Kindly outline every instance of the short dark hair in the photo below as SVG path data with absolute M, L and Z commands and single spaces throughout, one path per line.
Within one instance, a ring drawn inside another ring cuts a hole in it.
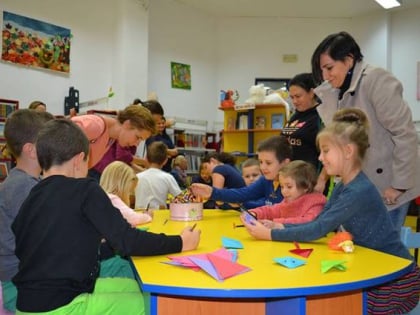
M 315 80 L 317 84 L 321 84 L 323 80 L 322 71 L 320 67 L 320 58 L 322 54 L 327 53 L 333 60 L 340 61 L 344 61 L 346 57 L 350 56 L 353 57 L 355 62 L 360 61 L 364 58 L 362 54 L 359 46 L 353 37 L 349 33 L 345 32 L 338 32 L 340 33 L 335 33 L 328 36 L 321 42 L 315 50 L 312 56 L 311 62 L 312 66 L 312 72 Z
M 164 111 L 162 105 L 157 101 L 153 100 L 150 100 L 142 102 L 142 106 L 143 106 L 150 110 L 151 114 L 162 115 L 162 116 L 164 115 Z
M 229 153 L 225 152 L 219 152 L 221 153 L 215 152 L 210 152 L 203 157 L 201 161 L 203 163 L 209 163 L 211 158 L 215 159 L 220 162 L 226 164 L 228 164 L 232 166 L 235 166 L 236 162 L 236 157 L 233 155 Z
M 147 159 L 150 163 L 163 164 L 167 158 L 168 154 L 167 151 L 168 147 L 161 141 L 155 141 L 153 142 L 147 146 Z
M 66 119 L 58 119 L 47 122 L 39 132 L 36 142 L 37 157 L 40 165 L 43 170 L 49 170 L 52 166 L 61 165 L 71 159 L 76 155 L 82 152 L 85 153 L 85 159 L 88 159 L 89 147 L 89 141 L 85 134 L 80 127 L 71 121 Z
M 39 112 L 29 109 L 21 109 L 12 113 L 7 119 L 5 124 L 4 133 L 7 148 L 12 155 L 16 158 L 20 157 L 23 147 L 26 143 L 30 143 L 34 144 L 39 131 L 47 121 L 55 119 L 53 115 L 47 112 Z
M 303 89 L 307 92 L 309 92 L 316 87 L 316 86 L 312 73 L 301 73 L 296 75 L 289 81 L 288 85 L 289 89 L 292 86 L 297 86 Z
M 279 135 L 281 136 L 273 136 L 264 140 L 260 142 L 257 148 L 257 152 L 271 152 L 275 153 L 276 158 L 280 163 L 287 159 L 292 160 L 292 148 L 288 140 L 285 136 Z

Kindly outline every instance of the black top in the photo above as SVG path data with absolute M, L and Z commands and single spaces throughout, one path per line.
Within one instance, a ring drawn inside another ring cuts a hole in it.
M 20 261 L 19 270 L 13 281 L 18 290 L 17 309 L 27 312 L 43 312 L 52 310 L 67 304 L 80 294 L 93 291 L 99 270 L 99 248 L 103 237 L 122 255 L 155 255 L 179 252 L 183 249 L 181 236 L 169 236 L 142 231 L 131 227 L 117 209 L 113 207 L 109 198 L 95 180 L 87 178 L 78 179 L 61 176 L 52 176 L 43 180 L 33 188 L 21 208 L 12 226 L 13 231 L 16 236 L 16 254 Z
M 290 143 L 293 149 L 293 160 L 303 160 L 312 163 L 318 171 L 320 164 L 318 158 L 319 152 L 316 146 L 316 138 L 317 134 L 321 128 L 320 117 L 315 107 L 303 112 L 296 111 L 289 120 L 285 127 L 282 130 L 282 134 L 288 137 Z

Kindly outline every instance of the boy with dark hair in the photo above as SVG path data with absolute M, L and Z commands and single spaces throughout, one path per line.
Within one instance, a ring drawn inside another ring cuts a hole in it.
M 181 190 L 174 177 L 170 174 L 162 170 L 163 165 L 167 162 L 167 147 L 162 141 L 156 141 L 147 146 L 147 157 L 149 164 L 149 169 L 137 174 L 139 181 L 137 185 L 135 194 L 136 198 L 136 208 L 146 208 L 148 204 L 151 209 L 167 209 L 166 202 L 168 194 L 175 196 L 181 193 Z
M 16 288 L 11 281 L 12 277 L 17 273 L 19 261 L 14 252 L 15 246 L 15 238 L 11 228 L 12 223 L 18 212 L 21 205 L 31 189 L 39 180 L 41 169 L 37 159 L 35 147 L 35 140 L 38 133 L 42 126 L 49 120 L 54 119 L 54 116 L 46 112 L 40 112 L 28 109 L 22 109 L 12 113 L 6 121 L 5 126 L 4 133 L 8 150 L 16 160 L 16 167 L 13 168 L 6 179 L 0 186 L 0 280 L 2 285 L 3 299 L 3 306 L 6 310 L 15 311 L 16 307 Z
M 178 235 L 169 236 L 151 233 L 132 228 L 122 216 L 119 210 L 113 207 L 109 198 L 94 179 L 86 178 L 88 166 L 89 141 L 81 129 L 69 120 L 55 120 L 47 123 L 39 133 L 36 144 L 37 155 L 44 174 L 44 179 L 33 188 L 21 208 L 12 226 L 16 239 L 16 256 L 20 259 L 19 270 L 13 280 L 18 290 L 17 307 L 19 313 L 57 311 L 53 314 L 66 314 L 70 312 L 77 314 L 142 314 L 144 310 L 144 302 L 137 283 L 133 279 L 115 278 L 98 278 L 101 239 L 105 238 L 121 255 L 159 255 L 195 249 L 199 243 L 200 231 L 192 231 L 187 227 Z

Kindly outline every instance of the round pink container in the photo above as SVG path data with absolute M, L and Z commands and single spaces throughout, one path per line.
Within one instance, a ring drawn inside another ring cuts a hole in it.
M 195 221 L 202 220 L 203 207 L 203 203 L 170 203 L 170 219 L 176 221 Z

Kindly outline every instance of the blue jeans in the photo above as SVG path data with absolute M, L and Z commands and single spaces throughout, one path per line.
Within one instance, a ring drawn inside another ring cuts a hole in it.
M 389 212 L 391 219 L 394 224 L 395 228 L 396 226 L 397 231 L 400 231 L 402 226 L 403 226 L 405 221 L 408 210 L 410 203 L 411 202 L 406 202 L 408 203 L 403 204 L 397 208 L 394 209 L 390 211 Z

